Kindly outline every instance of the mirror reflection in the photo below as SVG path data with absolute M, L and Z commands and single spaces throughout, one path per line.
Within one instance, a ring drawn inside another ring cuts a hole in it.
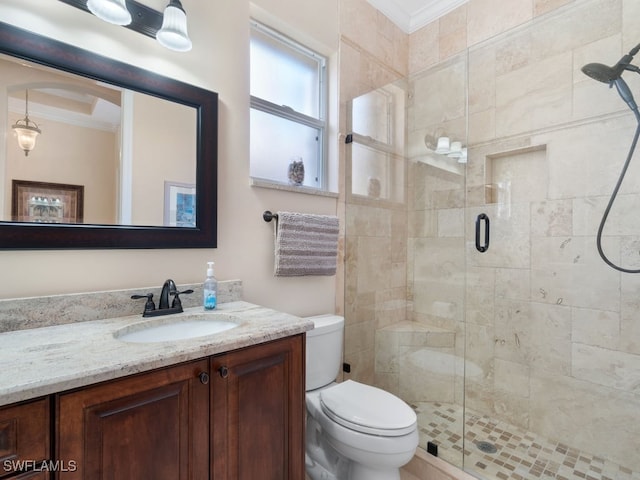
M 197 136 L 197 113 L 195 108 L 72 74 L 0 55 L 0 84 L 6 117 L 6 135 L 0 137 L 5 144 L 0 149 L 0 221 L 19 222 L 188 227 L 195 227 Z M 18 141 L 17 130 L 25 125 L 25 119 L 30 127 L 41 131 L 35 135 L 35 144 L 26 146 Z

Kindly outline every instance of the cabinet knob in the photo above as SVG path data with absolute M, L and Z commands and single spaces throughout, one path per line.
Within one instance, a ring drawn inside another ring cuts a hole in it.
M 222 378 L 227 378 L 229 374 L 229 371 L 227 367 L 225 366 L 223 366 L 218 369 L 219 373 Z
M 199 374 L 199 378 L 202 384 L 208 384 L 209 382 L 209 374 L 206 372 L 202 372 Z

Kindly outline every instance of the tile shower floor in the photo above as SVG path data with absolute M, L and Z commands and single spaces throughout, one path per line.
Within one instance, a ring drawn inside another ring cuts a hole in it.
M 601 457 L 582 452 L 562 443 L 551 441 L 503 422 L 499 422 L 487 417 L 467 412 L 464 451 L 462 443 L 462 432 L 463 412 L 462 407 L 450 404 L 432 403 L 420 403 L 412 406 L 417 414 L 420 427 L 420 445 L 426 449 L 427 440 L 437 445 L 439 457 L 459 467 L 464 454 L 464 470 L 482 480 L 525 480 L 546 479 L 569 480 L 640 480 L 640 473 L 613 463 Z

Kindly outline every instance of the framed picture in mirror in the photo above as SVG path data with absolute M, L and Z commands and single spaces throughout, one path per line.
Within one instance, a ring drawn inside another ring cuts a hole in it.
M 83 223 L 84 185 L 76 185 L 20 180 L 13 179 L 12 184 L 12 202 L 11 209 L 13 221 L 39 223 L 67 223 L 74 224 Z
M 195 184 L 165 181 L 164 188 L 164 226 L 181 227 L 196 227 L 196 188 Z

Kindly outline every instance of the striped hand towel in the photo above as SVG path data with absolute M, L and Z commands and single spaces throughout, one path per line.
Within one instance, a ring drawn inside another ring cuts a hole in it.
M 278 212 L 278 221 L 276 230 L 275 251 L 275 276 L 333 275 L 336 273 L 336 268 L 339 224 L 336 216 L 306 214 L 286 212 Z

